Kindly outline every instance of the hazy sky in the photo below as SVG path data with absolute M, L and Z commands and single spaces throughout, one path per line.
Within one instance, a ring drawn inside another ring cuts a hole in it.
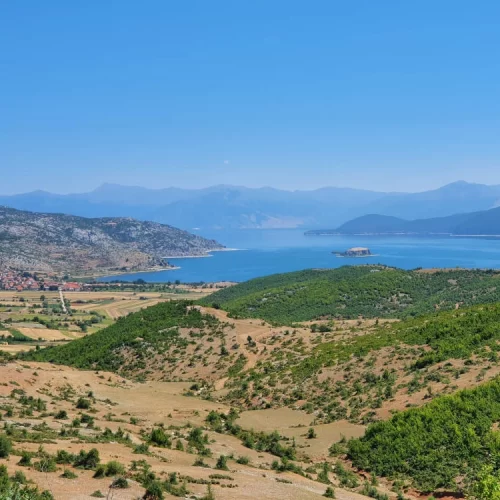
M 170 186 L 199 187 L 220 183 L 305 189 L 333 185 L 373 189 L 415 191 L 435 187 L 459 179 L 500 185 L 500 1 L 445 0 L 395 1 L 286 0 L 143 0 L 27 0 L 0 2 L 0 194 L 40 189 L 62 192 L 86 191 L 106 182 L 158 187 Z

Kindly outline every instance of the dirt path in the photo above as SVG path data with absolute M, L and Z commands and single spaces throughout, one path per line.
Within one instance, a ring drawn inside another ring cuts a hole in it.
M 61 307 L 62 307 L 64 313 L 66 314 L 68 313 L 65 302 L 62 290 L 59 290 L 59 295 L 61 303 Z

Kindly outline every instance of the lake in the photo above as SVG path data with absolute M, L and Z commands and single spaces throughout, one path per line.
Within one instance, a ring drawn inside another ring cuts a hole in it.
M 209 257 L 168 259 L 172 263 L 181 268 L 177 270 L 127 274 L 102 278 L 98 281 L 122 280 L 131 281 L 141 278 L 149 282 L 162 282 L 179 280 L 185 282 L 243 281 L 261 276 L 310 268 L 335 268 L 345 265 L 374 264 L 379 263 L 404 269 L 445 267 L 484 268 L 500 268 L 500 239 L 396 236 L 304 236 L 304 230 L 243 230 L 198 232 L 203 236 L 215 239 L 229 248 L 236 248 L 238 251 L 214 252 Z M 369 247 L 375 256 L 366 258 L 338 258 L 331 251 L 342 251 L 355 246 Z

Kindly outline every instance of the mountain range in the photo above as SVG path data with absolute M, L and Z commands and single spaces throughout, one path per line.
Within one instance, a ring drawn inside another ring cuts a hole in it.
M 176 256 L 200 256 L 211 250 L 223 249 L 221 244 L 170 226 L 157 223 L 140 221 L 129 218 L 110 217 L 106 218 L 86 218 L 68 215 L 27 212 L 0 206 L 0 268 L 8 267 L 31 271 L 86 273 L 98 270 L 103 271 L 145 270 L 154 267 L 164 267 L 168 265 L 164 258 Z
M 0 204 L 17 209 L 49 213 L 63 213 L 87 217 L 132 217 L 139 220 L 147 220 L 171 225 L 185 229 L 286 228 L 304 228 L 337 227 L 354 218 L 370 214 L 376 214 L 412 220 L 433 217 L 445 217 L 459 213 L 484 211 L 500 205 L 500 186 L 491 186 L 460 181 L 434 190 L 417 193 L 387 193 L 347 188 L 329 187 L 308 191 L 301 190 L 289 191 L 271 188 L 249 188 L 237 186 L 221 185 L 200 189 L 184 189 L 172 187 L 161 189 L 152 189 L 114 184 L 105 184 L 91 192 L 63 195 L 40 191 L 0 197 Z

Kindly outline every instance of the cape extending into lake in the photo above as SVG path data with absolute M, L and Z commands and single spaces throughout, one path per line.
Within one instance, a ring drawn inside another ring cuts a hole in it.
M 244 230 L 199 232 L 202 236 L 213 238 L 227 247 L 241 249 L 237 251 L 215 252 L 208 258 L 188 258 L 170 259 L 171 263 L 177 265 L 179 269 L 155 272 L 123 275 L 100 278 L 100 281 L 122 280 L 133 281 L 140 278 L 150 282 L 165 282 L 178 280 L 186 282 L 244 281 L 255 277 L 310 268 L 334 268 L 346 265 L 359 265 L 365 261 L 356 259 L 339 259 L 332 255 L 332 248 L 348 249 L 358 247 L 369 248 L 373 256 L 369 259 L 370 264 L 383 264 L 406 269 L 423 268 L 500 268 L 500 239 L 439 237 L 385 236 L 306 236 L 303 229 L 294 230 L 283 229 L 281 230 Z

